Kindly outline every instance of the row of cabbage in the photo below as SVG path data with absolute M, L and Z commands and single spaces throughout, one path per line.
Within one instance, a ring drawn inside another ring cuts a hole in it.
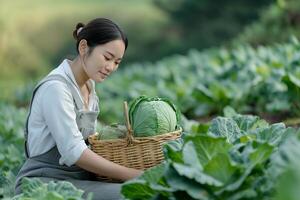
M 212 49 L 201 52 L 192 49 L 186 56 L 178 55 L 164 59 L 155 63 L 134 64 L 116 72 L 104 82 L 97 85 L 97 92 L 100 98 L 100 105 L 101 109 L 100 120 L 111 123 L 123 119 L 122 100 L 131 100 L 141 95 L 166 97 L 173 101 L 179 108 L 182 113 L 190 118 L 196 118 L 206 116 L 211 116 L 221 114 L 224 107 L 228 105 L 232 107 L 240 113 L 249 113 L 256 114 L 260 116 L 271 115 L 281 120 L 285 117 L 291 117 L 299 116 L 300 112 L 299 92 L 300 84 L 300 46 L 299 42 L 296 38 L 292 38 L 290 42 L 271 46 L 254 48 L 247 45 L 241 45 L 232 50 L 229 50 L 224 48 Z
M 270 124 L 256 116 L 236 114 L 231 108 L 225 108 L 224 117 L 216 117 L 208 124 L 201 124 L 197 123 L 193 124 L 180 140 L 170 142 L 164 147 L 165 161 L 161 164 L 148 170 L 141 176 L 133 180 L 128 181 L 122 185 L 122 193 L 126 199 L 131 200 L 144 199 L 177 200 L 181 199 L 216 200 L 238 200 L 242 199 L 261 200 L 295 200 L 299 199 L 299 192 L 298 185 L 300 182 L 299 160 L 300 152 L 300 145 L 299 130 L 292 128 L 288 128 L 282 123 Z
M 286 126 L 282 123 L 270 124 L 257 116 L 237 114 L 231 107 L 225 107 L 223 116 L 217 117 L 205 124 L 183 118 L 181 124 L 185 130 L 182 137 L 176 141 L 170 142 L 164 146 L 165 161 L 161 164 L 148 170 L 138 178 L 125 182 L 122 187 L 122 194 L 125 199 L 166 199 L 170 200 L 185 199 L 214 200 L 225 199 L 236 200 L 240 199 L 279 200 L 297 200 L 300 194 L 298 188 L 300 181 L 300 164 L 299 160 L 300 152 L 300 130 Z M 12 199 L 15 175 L 24 159 L 22 129 L 25 116 L 24 110 L 19 110 L 7 105 L 1 107 L 1 111 L 11 111 L 5 113 L 9 120 L 0 119 L 1 129 L 0 137 L 2 144 L 0 150 L 0 167 L 1 171 L 0 190 L 0 198 L 5 199 Z M 83 192 L 67 182 L 50 183 L 46 184 L 37 179 L 25 179 L 22 185 L 24 193 L 13 199 L 55 199 L 59 200 L 68 199 L 82 199 Z
M 14 184 L 16 177 L 16 175 L 20 167 L 24 160 L 24 140 L 23 129 L 25 121 L 26 115 L 26 110 L 21 108 L 18 109 L 14 106 L 2 103 L 0 103 L 0 165 L 0 199 L 10 199 L 9 197 L 13 196 L 14 192 Z
M 179 108 L 181 112 L 190 118 L 206 117 L 221 114 L 224 107 L 230 105 L 240 113 L 252 113 L 261 116 L 265 116 L 270 115 L 280 121 L 288 117 L 292 118 L 299 116 L 300 112 L 299 92 L 300 84 L 300 44 L 296 37 L 291 37 L 290 41 L 286 43 L 269 46 L 260 46 L 256 48 L 246 45 L 240 45 L 233 49 L 219 48 L 211 49 L 203 51 L 192 50 L 186 55 L 177 55 L 163 59 L 155 63 L 137 63 L 120 69 L 103 82 L 97 85 L 97 93 L 100 99 L 100 107 L 101 109 L 100 120 L 107 123 L 113 123 L 124 119 L 122 107 L 124 100 L 131 100 L 136 98 L 140 95 L 166 97 L 173 101 Z M 34 82 L 27 85 L 16 92 L 15 98 L 15 104 L 19 106 L 24 106 L 28 105 L 33 88 Z

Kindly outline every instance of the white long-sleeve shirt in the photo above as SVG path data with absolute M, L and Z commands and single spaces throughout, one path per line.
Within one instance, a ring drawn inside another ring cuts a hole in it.
M 82 135 L 77 126 L 76 121 L 76 114 L 74 108 L 73 98 L 69 88 L 65 83 L 55 80 L 45 82 L 45 83 L 40 86 L 35 95 L 32 105 L 31 112 L 28 123 L 28 145 L 30 157 L 36 156 L 46 152 L 56 145 L 61 156 L 58 162 L 62 165 L 65 164 L 68 166 L 74 165 L 80 157 L 83 151 L 87 148 Z M 73 73 L 69 64 L 69 61 L 65 59 L 59 66 L 50 72 L 50 74 L 59 74 L 64 76 L 66 80 L 70 81 L 80 95 L 82 101 L 83 103 L 83 99 Z M 95 85 L 94 81 L 90 80 L 89 88 L 91 92 L 89 98 L 89 110 L 95 110 L 98 102 L 96 99 L 95 90 Z

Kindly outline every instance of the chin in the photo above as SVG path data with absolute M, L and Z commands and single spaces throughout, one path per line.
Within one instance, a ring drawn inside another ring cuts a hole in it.
M 91 79 L 97 83 L 100 83 L 104 81 L 106 79 L 104 79 L 100 77 L 100 79 L 98 76 L 97 78 L 93 78 Z

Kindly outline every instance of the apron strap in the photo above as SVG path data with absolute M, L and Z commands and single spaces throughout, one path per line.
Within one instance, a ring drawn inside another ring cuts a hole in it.
M 40 81 L 34 89 L 33 92 L 30 103 L 29 111 L 27 116 L 25 125 L 24 129 L 25 147 L 25 152 L 26 158 L 29 158 L 29 151 L 27 143 L 28 137 L 28 127 L 29 117 L 31 113 L 32 105 L 34 97 L 37 91 L 41 85 L 48 81 L 55 80 L 57 80 L 67 84 L 72 94 L 74 103 L 75 105 L 75 111 L 78 110 L 83 109 L 83 104 L 81 100 L 81 98 L 76 90 L 71 84 L 69 81 L 67 81 L 65 77 L 61 75 L 55 74 L 53 75 L 49 75 Z

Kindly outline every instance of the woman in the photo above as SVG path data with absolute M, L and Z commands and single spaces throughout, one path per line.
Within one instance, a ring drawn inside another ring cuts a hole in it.
M 140 175 L 142 171 L 118 165 L 103 158 L 92 151 L 87 146 L 86 142 L 87 137 L 95 132 L 96 122 L 99 111 L 98 102 L 98 98 L 95 92 L 95 82 L 100 83 L 108 76 L 118 68 L 128 44 L 128 40 L 120 28 L 110 20 L 102 18 L 98 18 L 91 21 L 86 25 L 78 23 L 73 35 L 77 42 L 76 46 L 79 55 L 72 61 L 66 59 L 55 69 L 48 74 L 35 88 L 32 97 L 25 130 L 25 150 L 27 159 L 18 174 L 15 189 L 16 194 L 21 193 L 21 179 L 24 177 L 38 177 L 43 181 L 48 182 L 52 180 L 66 180 L 72 183 L 77 187 L 85 191 L 85 197 L 89 192 L 93 192 L 94 199 L 121 199 L 120 191 L 121 185 L 117 183 L 107 183 L 94 180 L 97 175 L 102 175 L 126 181 Z

